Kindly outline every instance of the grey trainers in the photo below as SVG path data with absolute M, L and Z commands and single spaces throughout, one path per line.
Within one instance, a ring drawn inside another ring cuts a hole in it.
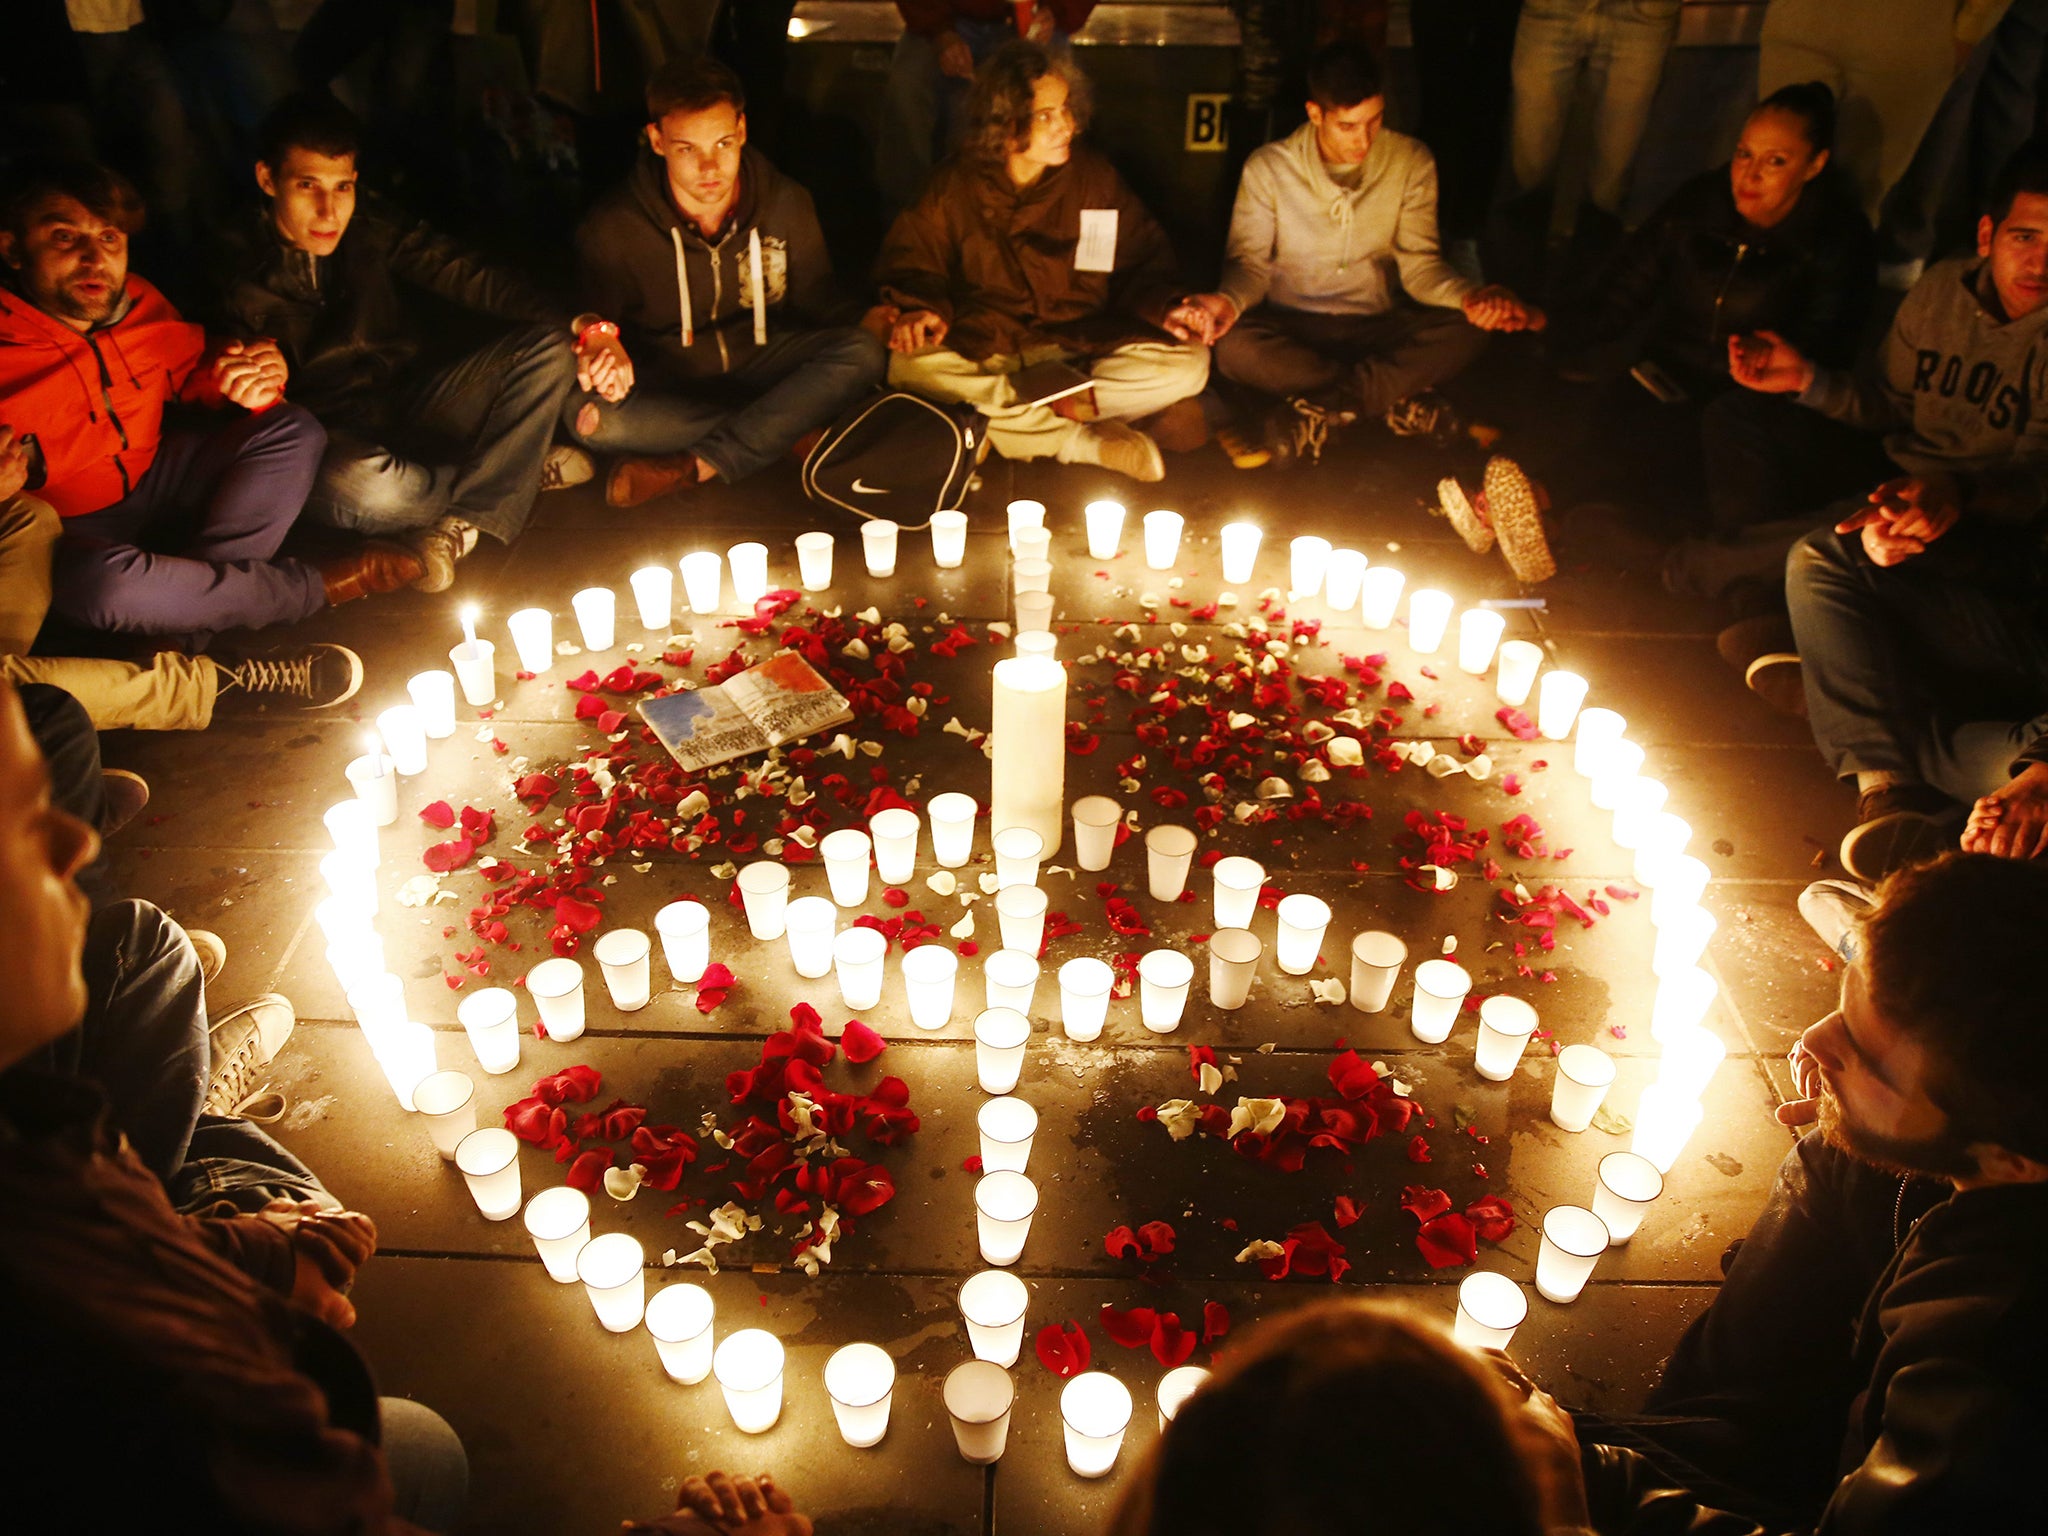
M 1151 438 L 1120 420 L 1108 419 L 1092 423 L 1085 429 L 1094 463 L 1144 483 L 1158 482 L 1164 478 L 1164 463 L 1159 447 Z
M 295 1010 L 287 997 L 270 993 L 246 1003 L 209 1025 L 211 1069 L 202 1109 L 209 1114 L 268 1122 L 282 1116 L 285 1098 L 262 1079 L 262 1073 L 288 1039 L 295 1024 Z
M 1876 906 L 1869 888 L 1855 881 L 1828 879 L 1815 882 L 1804 889 L 1798 898 L 1797 907 L 1800 914 L 1820 939 L 1844 961 L 1853 961 L 1859 951 L 1857 928 L 1859 920 Z
M 406 541 L 420 557 L 425 567 L 424 575 L 413 585 L 422 593 L 437 593 L 447 590 L 453 583 L 456 564 L 475 549 L 480 534 L 475 525 L 453 515 L 444 515 L 433 524 L 409 537 Z
M 543 492 L 569 488 L 588 482 L 595 475 L 595 464 L 591 455 L 580 447 L 569 444 L 560 444 L 550 448 L 544 461 L 539 488 Z
M 227 951 L 224 941 L 212 931 L 188 928 L 184 930 L 198 958 L 204 983 L 210 987 L 223 971 L 227 958 Z
M 354 698 L 365 680 L 361 655 L 344 645 L 322 642 L 299 649 L 246 657 L 235 663 L 215 662 L 220 671 L 218 696 L 223 698 L 233 691 L 248 701 L 275 699 L 295 701 L 307 710 L 333 707 Z

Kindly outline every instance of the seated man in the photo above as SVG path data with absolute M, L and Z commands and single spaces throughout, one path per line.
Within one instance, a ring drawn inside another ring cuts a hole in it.
M 1247 160 L 1236 196 L 1219 290 L 1191 301 L 1207 313 L 1217 369 L 1227 380 L 1280 402 L 1265 410 L 1265 452 L 1287 457 L 1316 455 L 1330 427 L 1359 413 L 1400 433 L 1450 439 L 1463 429 L 1433 388 L 1458 374 L 1481 353 L 1489 330 L 1540 329 L 1543 315 L 1500 287 L 1483 287 L 1457 272 L 1439 255 L 1435 162 L 1421 141 L 1384 129 L 1385 100 L 1377 62 L 1367 46 L 1346 40 L 1316 50 L 1308 67 L 1308 122 L 1284 140 L 1261 147 Z M 1226 437 L 1225 444 L 1246 467 L 1266 460 Z
M 293 371 L 293 398 L 318 418 L 331 439 L 307 508 L 315 521 L 367 534 L 401 534 L 423 563 L 420 591 L 445 591 L 481 533 L 508 544 L 523 530 L 539 491 L 589 479 L 589 458 L 573 447 L 550 448 L 562 402 L 575 382 L 609 384 L 620 358 L 615 338 L 588 316 L 575 323 L 522 278 L 490 264 L 380 200 L 358 195 L 356 161 L 361 129 L 351 112 L 331 97 L 308 94 L 286 98 L 266 118 L 255 178 L 267 201 L 231 228 L 214 260 L 219 324 L 237 335 L 275 337 Z M 521 327 L 441 368 L 419 363 L 419 342 L 401 311 L 401 286 Z
M 586 216 L 577 237 L 582 296 L 594 310 L 616 317 L 634 364 L 623 376 L 632 394 L 572 393 L 563 417 L 574 438 L 587 447 L 624 454 L 607 478 L 607 501 L 622 508 L 714 479 L 733 482 L 757 473 L 878 386 L 886 370 L 887 352 L 838 291 L 810 194 L 747 145 L 747 120 L 741 82 L 723 63 L 696 56 L 667 64 L 647 86 L 647 148 L 628 180 Z
M 420 574 L 417 560 L 404 551 L 380 544 L 320 567 L 276 554 L 305 501 L 326 439 L 309 412 L 281 400 L 288 370 L 274 343 L 210 345 L 201 327 L 183 321 L 153 285 L 128 271 L 128 232 L 140 215 L 133 193 L 115 174 L 89 162 L 32 158 L 16 165 L 0 198 L 0 421 L 28 454 L 0 456 L 0 505 L 31 489 L 63 519 L 47 574 L 34 548 L 3 565 L 14 590 L 0 597 L 0 612 L 23 624 L 45 603 L 62 618 L 86 627 L 152 637 L 191 636 L 197 649 L 217 630 L 297 622 L 333 603 L 395 589 Z M 245 407 L 247 413 L 211 431 L 164 423 L 165 408 L 174 402 Z
M 1199 394 L 1207 379 L 1206 311 L 1180 297 L 1172 252 L 1163 231 L 1105 158 L 1074 142 L 1090 114 L 1087 81 L 1069 58 L 1021 40 L 1005 46 L 980 68 L 970 102 L 968 140 L 891 230 L 877 264 L 882 302 L 872 319 L 889 327 L 891 385 L 939 400 L 972 402 L 989 418 L 986 441 L 1005 457 L 1096 464 L 1145 482 L 1164 478 L 1159 444 L 1129 423 Z M 1086 423 L 1043 403 L 1019 403 L 1010 375 L 1028 363 L 1075 360 L 1092 376 L 1095 420 Z
M 2048 456 L 2034 408 L 2048 393 L 2048 141 L 2033 141 L 2003 168 L 1978 234 L 1978 254 L 1931 267 L 1902 303 L 1874 371 L 1853 377 L 1818 366 L 1775 335 L 1734 344 L 1733 375 L 1749 387 L 1796 394 L 1801 404 L 1886 435 L 1886 452 L 1905 474 L 1878 487 L 1864 502 L 1837 504 L 1832 523 L 1794 546 L 1786 573 L 1793 651 L 1753 622 L 1726 633 L 1723 651 L 1743 664 L 1750 687 L 1779 707 L 1806 714 L 1828 766 L 1858 788 L 1857 826 L 1842 841 L 1841 863 L 1865 882 L 1953 841 L 1963 805 L 1979 802 L 1970 846 L 2027 857 L 2042 850 L 2048 812 L 2048 755 L 2048 631 L 2040 612 L 2039 532 L 2048 501 Z

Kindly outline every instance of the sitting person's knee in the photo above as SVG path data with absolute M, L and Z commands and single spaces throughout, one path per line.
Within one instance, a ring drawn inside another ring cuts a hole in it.
M 280 445 L 315 460 L 324 454 L 328 443 L 327 430 L 307 407 L 286 401 L 281 401 L 251 419 L 250 441 Z

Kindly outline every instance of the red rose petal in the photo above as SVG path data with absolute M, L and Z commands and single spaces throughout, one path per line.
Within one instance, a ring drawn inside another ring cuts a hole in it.
M 1123 1347 L 1132 1349 L 1144 1347 L 1152 1340 L 1158 1319 L 1154 1309 L 1140 1307 L 1121 1311 L 1108 1303 L 1100 1308 L 1100 1320 L 1103 1328 L 1112 1341 Z
M 1404 1187 L 1399 1203 L 1401 1207 L 1421 1223 L 1426 1223 L 1435 1217 L 1450 1210 L 1452 1202 L 1448 1194 L 1443 1190 L 1417 1185 Z
M 1473 1224 L 1462 1215 L 1447 1211 L 1424 1222 L 1416 1235 L 1417 1246 L 1430 1266 L 1435 1269 L 1473 1264 L 1476 1260 L 1476 1244 Z
M 1491 1243 L 1503 1242 L 1518 1224 L 1509 1202 L 1499 1196 L 1487 1195 L 1467 1206 L 1463 1214 L 1474 1226 L 1477 1236 Z
M 856 1065 L 875 1060 L 887 1047 L 886 1040 L 862 1022 L 850 1019 L 844 1026 L 839 1043 L 846 1060 Z
M 1195 1332 L 1182 1326 L 1176 1314 L 1169 1312 L 1160 1315 L 1150 1341 L 1151 1351 L 1163 1366 L 1172 1369 L 1186 1362 L 1193 1352 L 1199 1340 Z
M 438 800 L 422 808 L 418 814 L 421 820 L 431 826 L 441 829 L 447 829 L 454 824 L 456 814 L 452 806 L 445 800 Z
M 611 1148 L 599 1148 L 585 1151 L 576 1156 L 565 1178 L 567 1184 L 588 1194 L 596 1193 L 601 1186 L 603 1173 L 613 1165 L 614 1154 Z
M 1156 1220 L 1142 1224 L 1137 1230 L 1137 1238 L 1147 1251 L 1144 1256 L 1149 1260 L 1174 1252 L 1176 1235 L 1174 1227 L 1165 1222 Z
M 1066 1379 L 1086 1371 L 1092 1353 L 1087 1338 L 1079 1323 L 1069 1321 L 1065 1326 L 1050 1324 L 1040 1330 L 1035 1337 L 1035 1351 L 1042 1365 L 1056 1375 Z
M 1211 1344 L 1225 1337 L 1230 1332 L 1231 1318 L 1228 1309 L 1221 1303 L 1210 1301 L 1204 1303 L 1202 1338 L 1203 1344 Z
M 1340 1194 L 1335 1199 L 1334 1219 L 1340 1228 L 1355 1224 L 1364 1215 L 1364 1208 L 1359 1205 L 1353 1197 L 1347 1194 Z

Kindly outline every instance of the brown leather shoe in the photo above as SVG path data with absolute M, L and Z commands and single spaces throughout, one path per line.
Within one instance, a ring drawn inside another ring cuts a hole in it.
M 655 498 L 673 492 L 691 490 L 700 483 L 698 461 L 693 454 L 683 453 L 669 456 L 621 459 L 613 465 L 606 482 L 606 504 L 618 508 L 635 507 Z
M 325 562 L 320 566 L 329 605 L 338 605 L 374 593 L 388 593 L 417 582 L 425 573 L 425 565 L 418 553 L 407 547 L 393 543 L 373 540 L 365 543 L 354 553 Z

